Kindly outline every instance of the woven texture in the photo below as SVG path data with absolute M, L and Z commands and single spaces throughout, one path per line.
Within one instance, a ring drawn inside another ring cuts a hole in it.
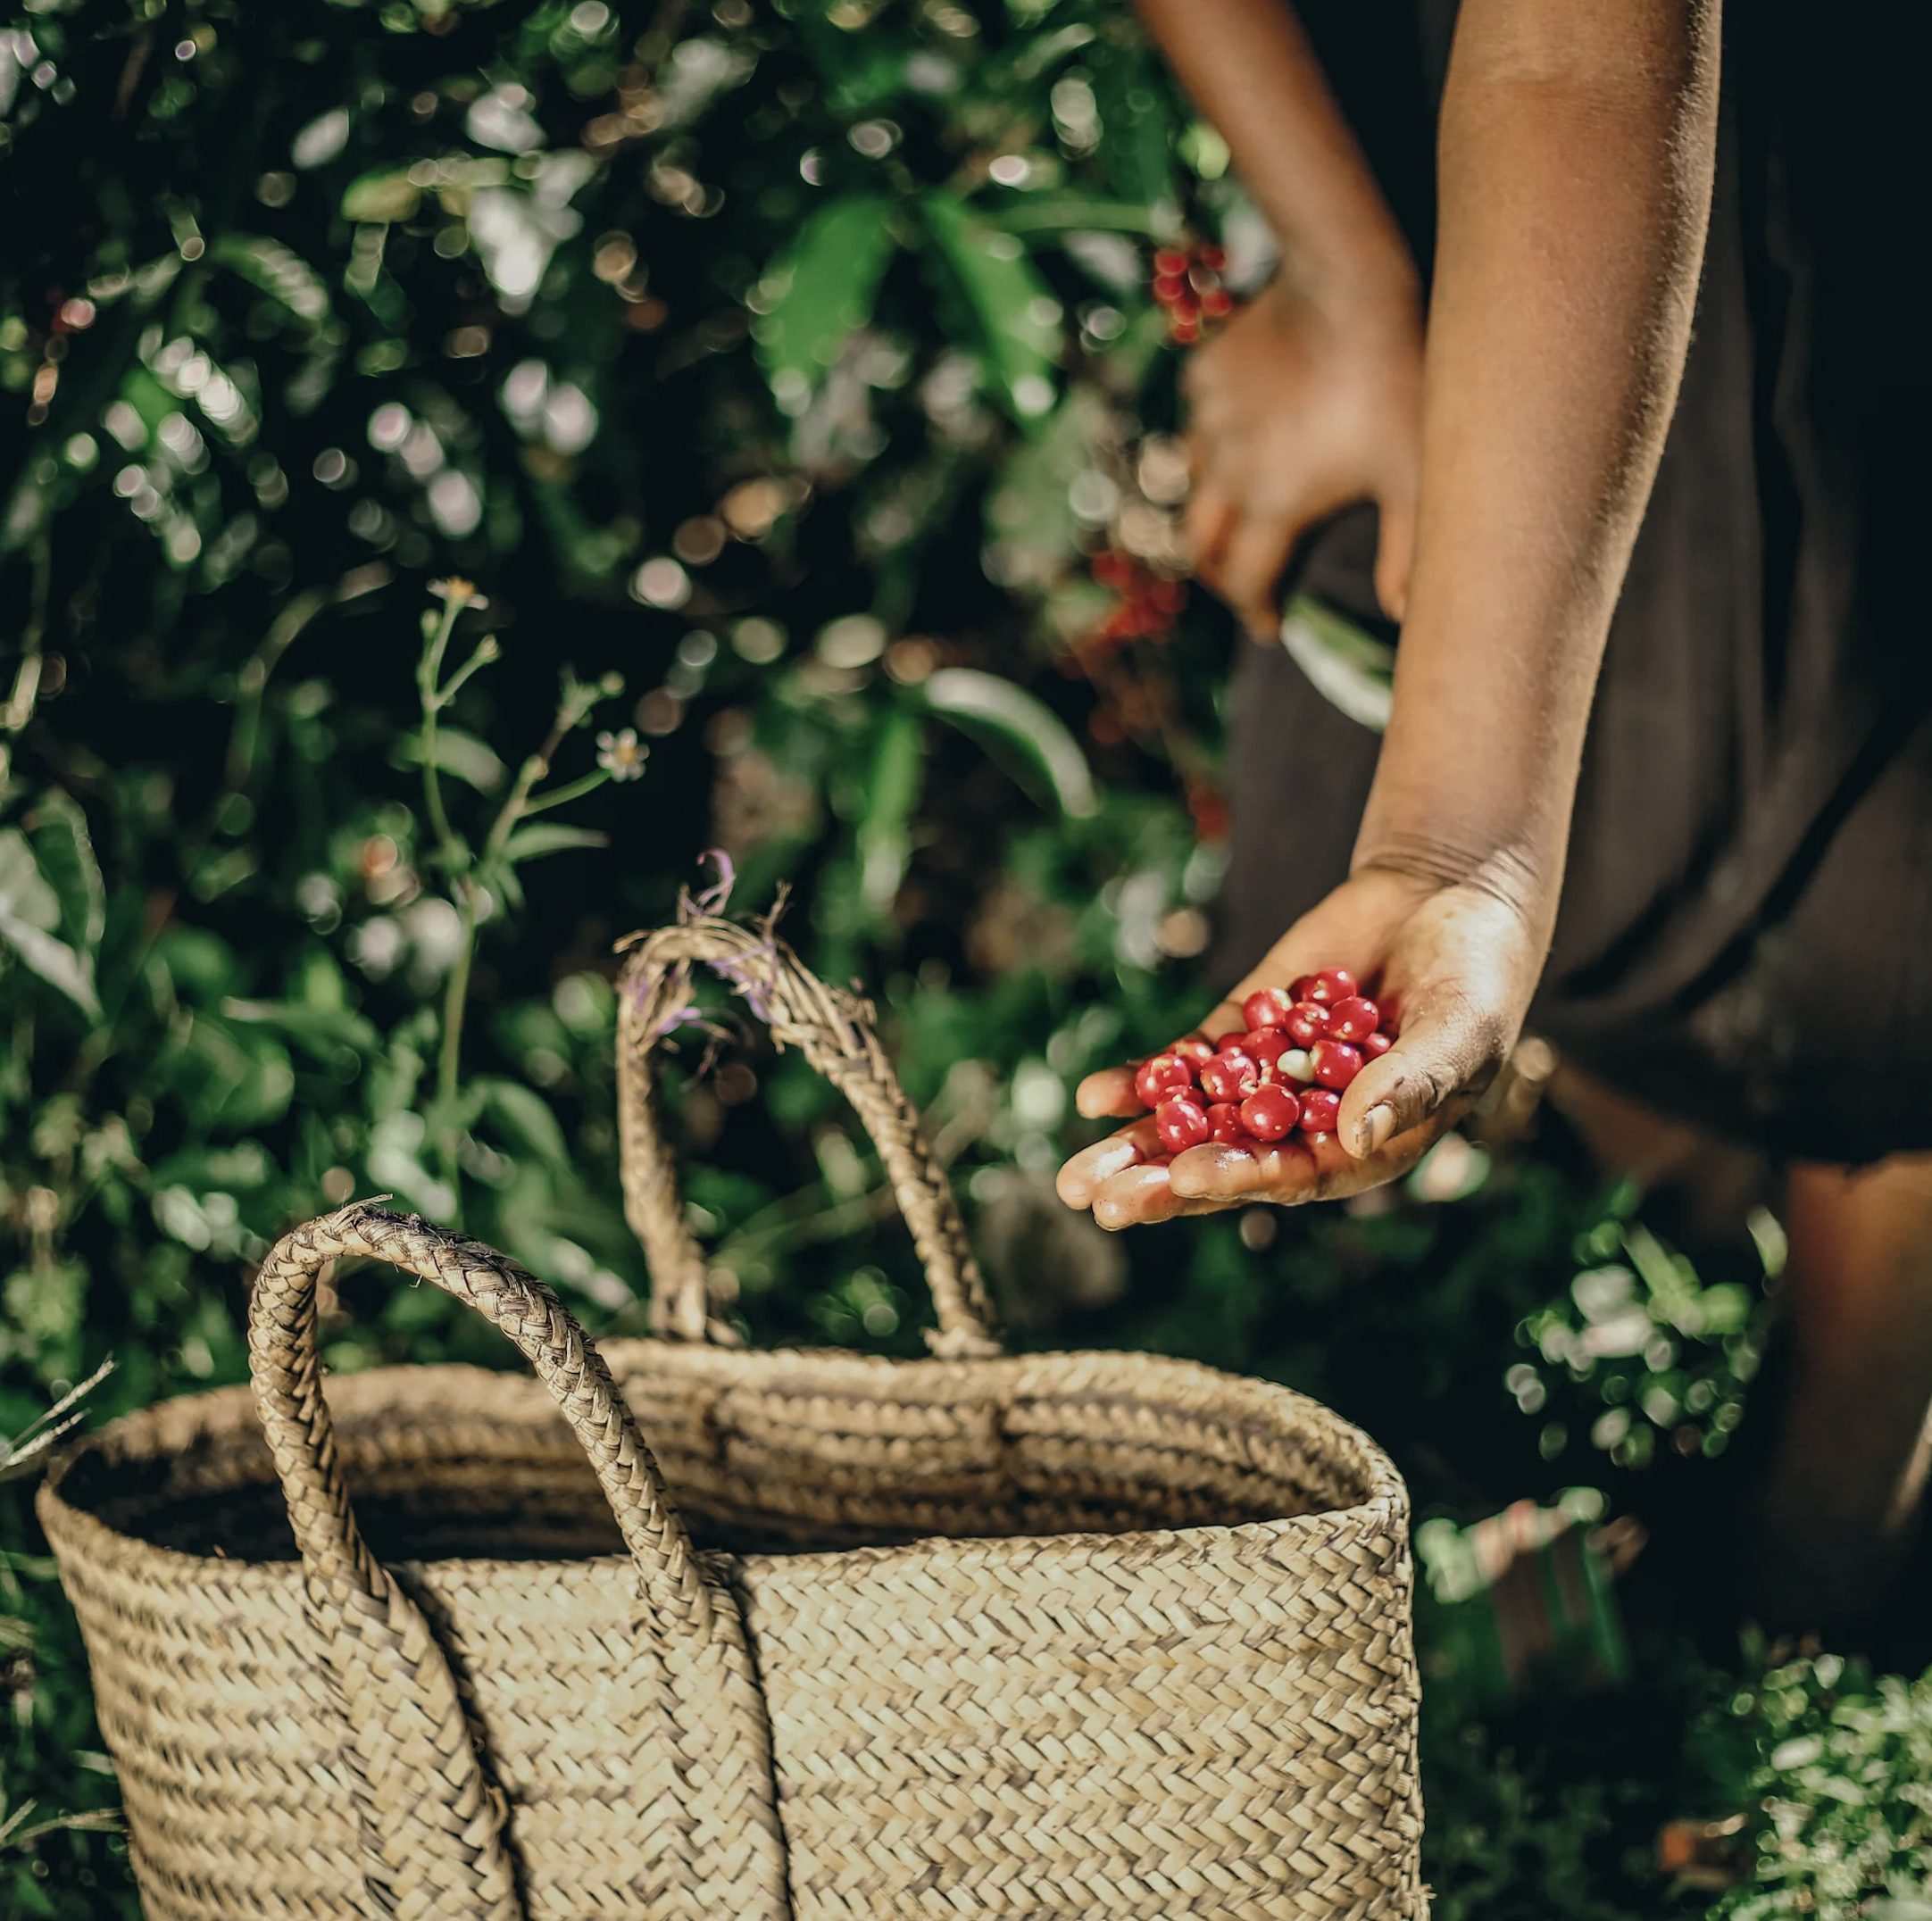
M 41 1513 L 85 1630 L 148 1915 L 157 1921 L 243 1917 L 1220 1917 L 1228 1921 L 1407 1921 L 1423 1915 L 1405 1494 L 1388 1460 L 1357 1430 L 1288 1390 L 1142 1355 L 1001 1356 L 962 1226 L 857 999 L 817 984 L 768 931 L 694 916 L 635 946 L 625 970 L 619 1058 L 628 1205 L 657 1276 L 662 1338 L 609 1343 L 604 1365 L 549 1290 L 492 1251 L 416 1221 L 354 1206 L 287 1236 L 264 1263 L 251 1320 L 254 1388 L 203 1394 L 119 1421 L 79 1448 L 41 1492 Z M 833 1353 L 745 1354 L 709 1342 L 704 1274 L 653 1105 L 652 1047 L 684 1006 L 691 962 L 711 965 L 844 1089 L 873 1134 L 935 1284 L 937 1359 L 904 1364 Z M 522 1349 L 536 1379 L 459 1368 L 383 1369 L 321 1386 L 314 1351 L 314 1277 L 351 1254 L 382 1259 L 472 1303 Z

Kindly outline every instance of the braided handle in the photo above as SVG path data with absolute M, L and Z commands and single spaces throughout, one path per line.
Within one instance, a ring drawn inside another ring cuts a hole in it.
M 499 1800 L 486 1782 L 447 1662 L 420 1613 L 369 1551 L 357 1526 L 340 1468 L 317 1353 L 316 1285 L 321 1268 L 343 1256 L 368 1256 L 438 1285 L 499 1326 L 534 1366 L 592 1461 L 637 1571 L 645 1627 L 670 1640 L 708 1639 L 712 1609 L 681 1519 L 669 1501 L 658 1468 L 600 1357 L 552 1290 L 491 1248 L 421 1221 L 358 1202 L 290 1232 L 268 1253 L 254 1285 L 249 1320 L 250 1370 L 254 1396 L 304 1567 L 309 1608 L 348 1734 L 345 1753 L 362 1819 L 371 1893 L 386 1913 L 517 1921 L 522 1914 L 501 1840 Z
M 875 1032 L 870 1004 L 820 981 L 768 927 L 751 927 L 716 916 L 695 914 L 638 940 L 629 952 L 620 979 L 617 1060 L 621 1175 L 627 1217 L 644 1246 L 653 1275 L 653 1331 L 674 1338 L 703 1340 L 707 1332 L 704 1257 L 686 1220 L 673 1160 L 657 1111 L 652 1054 L 682 1012 L 690 964 L 703 962 L 728 981 L 781 1045 L 796 1045 L 809 1063 L 847 1098 L 876 1145 L 928 1277 L 940 1326 L 928 1342 L 942 1358 L 982 1357 L 1003 1352 L 989 1298 L 944 1168 L 935 1159 Z

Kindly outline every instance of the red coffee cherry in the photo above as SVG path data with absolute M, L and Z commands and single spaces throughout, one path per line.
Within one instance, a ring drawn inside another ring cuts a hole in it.
M 1312 1087 L 1304 1091 L 1300 1098 L 1301 1112 L 1299 1124 L 1303 1133 L 1309 1135 L 1333 1134 L 1340 1103 L 1340 1095 L 1326 1088 Z
M 1207 1118 L 1212 1137 L 1216 1143 L 1236 1146 L 1251 1145 L 1250 1134 L 1243 1124 L 1240 1107 L 1231 1102 L 1217 1102 L 1207 1108 Z
M 1387 1052 L 1394 1044 L 1394 1037 L 1386 1032 L 1379 1030 L 1364 1037 L 1361 1044 L 1365 1060 L 1373 1060 Z
M 1353 995 L 1334 1002 L 1328 1008 L 1328 1034 L 1337 1041 L 1359 1044 L 1377 1030 L 1379 1023 L 1379 1010 L 1373 1002 L 1359 995 Z
M 1291 992 L 1295 1001 L 1309 1001 L 1326 1005 L 1357 994 L 1357 985 L 1353 976 L 1345 969 L 1324 969 L 1294 982 Z
M 1244 1052 L 1230 1049 L 1219 1053 L 1201 1067 L 1199 1078 L 1202 1090 L 1214 1102 L 1238 1102 L 1255 1092 L 1262 1083 L 1258 1064 Z
M 1156 1132 L 1163 1146 L 1171 1153 L 1178 1153 L 1207 1142 L 1212 1132 L 1205 1110 L 1197 1101 L 1178 1094 L 1162 1102 L 1155 1110 Z
M 1190 1062 L 1196 1070 L 1202 1063 L 1212 1058 L 1217 1050 L 1206 1041 L 1196 1037 L 1190 1037 L 1173 1043 L 1165 1052 L 1169 1054 Z
M 1241 1051 L 1255 1060 L 1266 1080 L 1281 1055 L 1292 1049 L 1293 1044 L 1287 1033 L 1277 1027 L 1265 1027 L 1249 1033 L 1242 1042 Z
M 1262 1087 L 1240 1104 L 1239 1121 L 1256 1139 L 1270 1143 L 1285 1137 L 1300 1121 L 1303 1110 L 1301 1100 L 1282 1087 L 1271 1085 Z
M 1286 1020 L 1292 1003 L 1289 997 L 1278 989 L 1267 988 L 1250 994 L 1242 1002 L 1242 1011 L 1249 1030 L 1282 1027 Z
M 1247 1030 L 1227 1030 L 1216 1038 L 1213 1052 L 1220 1052 L 1230 1050 L 1244 1050 L 1248 1037 Z
M 1327 1007 L 1314 1002 L 1297 999 L 1281 1024 L 1295 1045 L 1307 1048 L 1329 1032 L 1329 1014 Z
M 1135 1091 L 1144 1105 L 1154 1109 L 1170 1094 L 1192 1090 L 1195 1077 L 1193 1063 L 1172 1053 L 1157 1054 L 1143 1063 L 1135 1075 Z
M 1338 1092 L 1345 1088 L 1361 1070 L 1363 1062 L 1361 1052 L 1351 1044 L 1330 1039 L 1325 1039 L 1318 1042 L 1311 1051 L 1311 1060 L 1316 1080 L 1323 1085 Z

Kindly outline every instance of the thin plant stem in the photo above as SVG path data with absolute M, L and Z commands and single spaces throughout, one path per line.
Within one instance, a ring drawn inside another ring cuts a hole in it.
M 458 948 L 446 985 L 437 1072 L 438 1154 L 445 1180 L 460 1198 L 456 1102 L 460 1089 L 461 1044 L 479 924 L 479 884 L 467 868 L 468 855 L 443 819 L 438 836 L 461 857 L 452 872 L 452 891 L 456 894 L 462 923 Z M 487 869 L 500 859 L 518 821 L 560 801 L 579 797 L 604 783 L 610 778 L 602 769 L 533 802 L 531 790 L 549 771 L 551 760 L 569 733 L 582 721 L 600 695 L 600 688 L 580 686 L 569 677 L 550 731 L 536 753 L 527 757 L 486 839 L 480 865 Z M 433 794 L 432 823 L 441 816 L 440 792 L 434 786 L 434 715 L 470 675 L 496 653 L 494 644 L 487 641 L 444 689 L 434 686 L 454 615 L 447 615 L 425 657 L 424 685 L 426 794 Z

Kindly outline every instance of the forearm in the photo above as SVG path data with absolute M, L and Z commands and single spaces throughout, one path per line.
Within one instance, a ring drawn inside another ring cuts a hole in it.
M 1426 362 L 1420 533 L 1389 727 L 1356 853 L 1356 867 L 1395 867 L 1436 880 L 1478 879 L 1515 898 L 1546 936 L 1555 908 L 1584 736 L 1609 623 L 1659 456 L 1683 365 L 1708 213 L 1716 114 L 1717 0 L 1464 0 L 1442 111 L 1438 238 Z
M 1414 299 L 1416 275 L 1406 245 L 1287 0 L 1137 0 L 1137 9 L 1187 92 L 1228 143 L 1244 187 L 1269 220 L 1284 250 L 1284 269 L 1299 281 L 1342 298 Z

